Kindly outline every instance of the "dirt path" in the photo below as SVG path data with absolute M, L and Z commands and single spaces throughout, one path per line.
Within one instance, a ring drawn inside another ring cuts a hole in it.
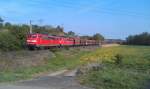
M 150 89 L 150 80 L 149 80 L 147 85 L 146 88 L 146 89 Z
M 66 70 L 61 70 L 63 71 L 54 72 L 56 73 L 49 74 L 45 76 L 39 77 L 31 80 L 23 81 L 16 83 L 12 85 L 8 84 L 2 85 L 0 85 L 0 89 L 92 89 L 90 88 L 89 88 L 82 86 L 75 81 L 75 79 L 74 75 L 75 71 L 69 71 L 69 72 Z

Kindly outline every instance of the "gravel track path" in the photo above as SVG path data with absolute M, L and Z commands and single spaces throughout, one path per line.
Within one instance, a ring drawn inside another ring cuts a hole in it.
M 15 83 L 11 85 L 12 84 L 2 84 L 0 85 L 0 89 L 92 89 L 90 88 L 89 88 L 82 86 L 76 82 L 74 75 L 75 71 L 66 72 L 66 70 L 61 70 L 63 71 L 59 71 L 52 74 L 49 74 L 45 76 L 43 76 L 30 80 L 23 81 Z

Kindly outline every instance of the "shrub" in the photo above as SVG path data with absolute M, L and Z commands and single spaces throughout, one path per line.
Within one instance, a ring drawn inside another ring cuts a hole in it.
M 0 49 L 4 51 L 7 51 L 12 50 L 10 51 L 14 50 L 17 50 L 21 48 L 21 44 L 20 43 L 17 39 L 16 37 L 11 34 L 7 32 L 3 33 L 1 33 L 0 36 Z
M 50 51 L 55 53 L 56 52 L 60 51 L 60 48 L 50 48 Z
M 116 54 L 114 60 L 114 61 L 117 65 L 122 64 L 122 62 L 123 56 L 120 54 Z
M 66 50 L 69 50 L 69 47 L 67 46 L 63 48 Z

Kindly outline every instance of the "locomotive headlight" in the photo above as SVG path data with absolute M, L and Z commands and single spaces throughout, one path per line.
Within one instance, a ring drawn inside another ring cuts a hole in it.
M 38 42 L 35 40 L 31 40 L 31 42 Z
M 27 42 L 38 42 L 35 40 L 27 40 Z

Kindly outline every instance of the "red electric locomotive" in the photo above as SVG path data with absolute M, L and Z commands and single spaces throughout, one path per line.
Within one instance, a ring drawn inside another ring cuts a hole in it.
M 29 34 L 27 37 L 27 44 L 28 48 L 32 49 L 37 48 L 42 48 L 51 47 L 54 46 L 52 47 L 57 46 L 67 46 L 74 45 L 74 39 L 73 38 L 69 38 L 56 36 L 50 36 L 45 34 L 41 34 L 35 33 L 37 34 Z
M 46 34 L 41 34 L 38 33 L 34 34 L 29 34 L 27 37 L 27 45 L 29 49 L 42 48 L 56 47 L 65 46 L 82 46 L 95 45 L 99 45 L 99 42 L 98 42 L 94 40 L 87 40 L 83 39 L 85 40 L 78 38 L 80 37 L 71 37 L 55 36 L 50 36 Z

